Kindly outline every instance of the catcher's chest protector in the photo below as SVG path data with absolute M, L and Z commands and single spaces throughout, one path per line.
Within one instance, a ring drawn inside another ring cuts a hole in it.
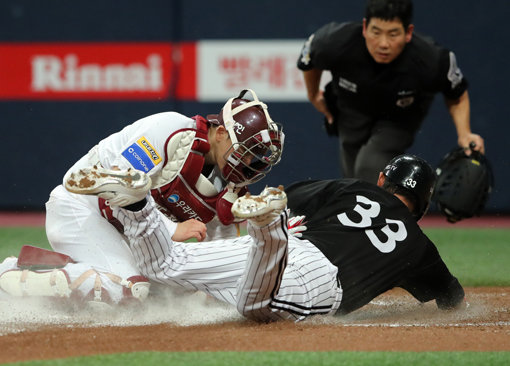
M 171 218 L 175 218 L 179 221 L 184 221 L 190 219 L 197 219 L 207 224 L 216 214 L 216 202 L 221 195 L 205 177 L 201 175 L 205 160 L 204 156 L 210 149 L 207 136 L 207 126 L 205 121 L 197 116 L 197 130 L 178 130 L 168 138 L 166 145 L 167 157 L 161 175 L 160 180 L 155 182 L 159 187 L 151 190 L 151 194 L 160 207 L 161 211 Z
M 218 192 L 213 186 L 201 173 L 205 160 L 204 155 L 211 149 L 208 141 L 206 121 L 198 115 L 195 119 L 197 124 L 197 129 L 188 129 L 178 130 L 169 137 L 165 145 L 166 155 L 164 165 L 160 173 L 152 177 L 153 187 L 151 194 L 162 212 L 169 217 L 181 222 L 190 219 L 196 219 L 206 223 L 212 220 L 216 213 L 216 204 L 219 198 L 223 195 L 224 191 Z M 111 208 L 99 197 L 99 207 L 103 216 L 121 232 L 123 231 L 122 224 L 114 218 Z

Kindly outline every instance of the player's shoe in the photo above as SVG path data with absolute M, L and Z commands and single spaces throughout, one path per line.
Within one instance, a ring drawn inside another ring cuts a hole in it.
M 252 195 L 249 193 L 237 199 L 234 203 L 231 210 L 234 216 L 239 219 L 249 219 L 254 224 L 260 227 L 267 225 L 275 219 L 286 208 L 287 198 L 282 185 L 277 188 L 267 187 L 258 195 Z
M 100 166 L 96 165 L 91 168 L 83 168 L 71 173 L 69 177 L 65 182 L 65 188 L 69 191 L 73 193 L 89 195 L 96 195 L 108 201 L 108 204 L 112 206 L 126 206 L 144 199 L 148 193 L 151 187 L 151 178 L 142 172 L 134 169 L 122 170 L 116 170 L 106 169 Z

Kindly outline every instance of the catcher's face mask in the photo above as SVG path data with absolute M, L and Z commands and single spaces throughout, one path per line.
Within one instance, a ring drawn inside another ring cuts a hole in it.
M 210 123 L 224 126 L 228 132 L 232 144 L 230 149 L 225 155 L 226 164 L 222 171 L 223 178 L 227 181 L 234 183 L 238 186 L 243 186 L 257 182 L 265 176 L 280 160 L 283 149 L 284 135 L 279 125 L 273 122 L 267 110 L 267 106 L 259 100 L 254 92 L 248 89 L 242 91 L 238 97 L 229 99 L 219 115 L 208 115 L 207 118 Z M 253 100 L 243 99 L 246 93 L 251 93 Z

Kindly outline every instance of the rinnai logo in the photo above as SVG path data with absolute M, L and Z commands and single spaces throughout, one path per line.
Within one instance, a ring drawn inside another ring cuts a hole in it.
M 160 100 L 169 98 L 171 92 L 187 95 L 194 93 L 194 89 L 182 89 L 176 83 L 182 79 L 192 85 L 193 80 L 174 78 L 177 65 L 173 62 L 172 53 L 176 51 L 191 55 L 190 46 L 159 42 L 129 43 L 131 42 L 97 43 L 0 43 L 0 99 L 65 100 Z M 189 73 L 188 67 L 185 72 Z
M 62 58 L 54 55 L 36 55 L 32 60 L 32 90 L 37 92 L 52 91 L 88 91 L 92 92 L 125 91 L 162 91 L 164 86 L 162 64 L 162 57 L 157 54 L 150 54 L 146 59 L 146 63 L 137 63 L 124 64 L 114 63 L 103 65 L 96 63 L 80 63 L 78 54 L 69 54 Z

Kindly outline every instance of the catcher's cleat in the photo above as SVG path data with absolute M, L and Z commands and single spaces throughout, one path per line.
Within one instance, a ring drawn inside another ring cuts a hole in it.
M 235 201 L 231 209 L 234 217 L 242 219 L 249 219 L 254 224 L 261 227 L 267 225 L 277 217 L 286 208 L 287 198 L 282 185 L 277 188 L 267 187 L 258 195 L 252 195 L 248 193 Z
M 114 206 L 126 206 L 142 200 L 146 197 L 151 187 L 151 178 L 142 172 L 134 169 L 122 170 L 114 170 L 106 169 L 100 166 L 94 166 L 91 168 L 84 168 L 70 174 L 69 178 L 65 182 L 65 188 L 69 191 L 73 193 L 89 195 L 96 195 L 108 201 L 108 204 Z

